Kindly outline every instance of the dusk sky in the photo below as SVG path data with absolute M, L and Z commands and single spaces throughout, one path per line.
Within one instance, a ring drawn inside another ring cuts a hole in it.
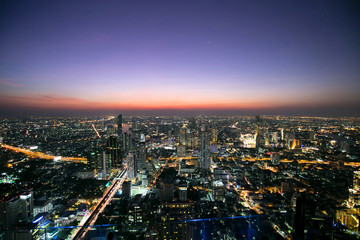
M 81 113 L 94 114 L 111 113 L 148 114 L 154 113 L 165 114 L 199 113 L 228 114 L 259 114 L 326 115 L 360 116 L 360 9 L 358 1 L 234 1 L 228 0 L 208 1 L 156 1 L 14 1 L 0 2 L 0 116 L 27 114 L 55 114 Z

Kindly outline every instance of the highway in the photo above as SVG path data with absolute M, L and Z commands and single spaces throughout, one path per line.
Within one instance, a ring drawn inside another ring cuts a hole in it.
M 57 156 L 55 156 L 36 151 L 32 151 L 28 149 L 16 147 L 1 143 L 0 146 L 1 147 L 15 152 L 19 152 L 24 154 L 28 156 L 30 158 L 37 158 L 50 160 L 54 160 Z M 61 161 L 70 161 L 80 163 L 87 163 L 87 159 L 86 158 L 72 157 L 63 157 L 62 156 Z
M 71 237 L 71 239 L 83 239 L 88 231 L 90 226 L 94 225 L 99 215 L 111 201 L 112 198 L 118 190 L 123 182 L 127 175 L 126 173 L 126 169 L 124 169 L 114 180 L 112 184 L 107 190 L 104 194 L 103 196 L 94 209 L 88 216 L 84 217 L 79 226 L 73 233 Z

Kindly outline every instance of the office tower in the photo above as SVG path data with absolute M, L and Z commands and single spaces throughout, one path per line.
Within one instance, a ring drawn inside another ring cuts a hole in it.
M 174 185 L 173 180 L 169 179 L 165 179 L 161 181 L 160 197 L 160 201 L 164 201 L 167 202 L 172 201 L 173 197 Z
M 186 129 L 187 128 L 183 127 L 181 128 L 180 129 L 180 144 L 187 146 L 186 145 Z
M 101 170 L 102 163 L 101 158 L 102 160 L 102 154 L 100 149 L 98 148 L 93 148 L 88 151 L 88 158 L 87 156 L 89 166 L 91 170 L 94 170 L 96 174 L 96 176 L 98 172 L 100 168 Z
M 140 135 L 140 139 L 138 151 L 138 169 L 141 170 L 144 168 L 145 168 L 146 162 L 146 149 L 145 140 L 145 136 L 146 135 L 142 134 Z
M 210 140 L 208 132 L 206 132 L 203 128 L 200 133 L 199 142 L 199 153 L 198 166 L 200 169 L 204 169 L 206 170 L 210 169 Z
M 271 135 L 271 142 L 277 144 L 278 142 L 278 132 L 272 132 Z
M 142 203 L 141 194 L 138 194 L 131 200 L 128 206 L 128 221 L 136 225 L 136 224 L 140 224 L 143 222 L 143 218 Z
M 134 152 L 130 152 L 127 156 L 127 160 L 126 160 L 128 175 L 128 179 L 132 180 L 136 178 L 137 173 L 136 158 Z
M 104 152 L 103 150 L 102 159 L 102 165 L 101 178 L 105 179 L 106 178 L 108 173 L 110 173 L 112 165 L 110 155 L 106 154 L 105 150 Z
M 121 150 L 117 139 L 116 136 L 111 136 L 107 139 L 106 144 L 106 152 L 109 156 L 111 160 L 112 165 L 118 167 L 120 167 L 121 163 Z
M 193 138 L 193 134 L 190 129 L 186 129 L 185 141 L 186 143 L 186 148 L 191 148 L 192 146 Z
M 33 198 L 33 193 L 31 190 L 27 190 L 20 193 L 15 193 L 2 198 L 0 202 L 0 230 L 4 230 L 13 226 L 17 224 L 24 224 L 28 223 L 32 220 L 33 214 L 33 205 L 34 207 Z
M 256 136 L 256 149 L 262 148 L 263 150 L 265 147 L 265 140 L 264 136 L 260 133 Z
M 195 215 L 194 204 L 193 202 L 172 202 L 170 203 L 163 203 L 160 209 L 160 216 L 163 221 L 161 222 L 162 226 L 159 233 L 160 237 L 159 239 L 176 239 L 189 240 L 194 239 L 194 229 L 190 222 L 186 222 L 186 220 L 193 219 Z
M 217 144 L 218 140 L 218 133 L 217 129 L 213 128 L 211 132 L 211 144 Z
M 305 222 L 305 195 L 300 195 L 296 200 L 296 205 L 295 224 L 294 228 L 295 230 L 295 238 L 293 239 L 299 240 L 303 240 L 305 235 L 304 236 Z
M 188 200 L 187 185 L 185 182 L 184 184 L 180 184 L 178 187 L 178 200 L 181 201 L 186 201 Z
M 129 134 L 125 132 L 123 135 L 122 148 L 122 156 L 127 156 L 127 155 L 132 148 L 132 142 L 131 135 L 129 135 Z
M 225 197 L 225 187 L 222 181 L 214 181 L 213 186 L 213 197 L 215 201 L 223 201 Z
M 119 140 L 123 139 L 122 138 L 122 122 L 123 124 L 122 118 L 122 114 L 119 114 L 118 119 L 117 117 L 117 121 L 118 127 L 117 132 Z
M 122 185 L 122 194 L 125 198 L 129 198 L 131 197 L 132 183 L 131 181 L 124 181 Z

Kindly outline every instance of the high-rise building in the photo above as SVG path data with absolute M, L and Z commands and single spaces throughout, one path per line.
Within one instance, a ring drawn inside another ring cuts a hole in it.
M 111 160 L 112 165 L 118 167 L 120 167 L 121 163 L 121 150 L 117 139 L 116 136 L 111 136 L 107 139 L 106 144 L 106 152 L 109 156 Z
M 199 152 L 198 167 L 201 169 L 206 169 L 206 170 L 210 169 L 210 138 L 208 132 L 207 133 L 204 129 L 200 132 L 199 143 Z
M 124 181 L 122 185 L 122 194 L 125 198 L 129 198 L 131 197 L 132 183 L 131 181 Z
M 256 147 L 257 149 L 262 148 L 264 149 L 265 147 L 265 141 L 264 134 L 263 136 L 260 132 L 256 137 Z
M 225 197 L 225 187 L 222 181 L 215 181 L 213 184 L 213 196 L 215 201 L 223 201 Z
M 143 221 L 143 216 L 142 205 L 144 205 L 140 202 L 142 202 L 141 194 L 138 194 L 132 199 L 128 206 L 128 219 L 129 223 L 134 223 L 132 224 L 137 225 L 139 226 L 137 227 L 141 227 L 141 224 Z M 138 225 L 139 223 L 140 225 Z
M 211 143 L 213 144 L 217 144 L 218 140 L 218 133 L 217 129 L 213 128 L 211 132 Z
M 187 186 L 186 182 L 185 184 L 180 184 L 178 187 L 178 201 L 187 201 L 188 199 Z
M 173 197 L 174 188 L 174 184 L 172 180 L 170 179 L 165 179 L 161 181 L 160 197 L 160 201 L 165 201 L 167 202 L 172 201 Z
M 127 165 L 128 179 L 130 179 L 132 180 L 136 178 L 137 173 L 136 158 L 134 152 L 130 152 L 127 156 L 126 163 Z
M 189 240 L 194 239 L 194 231 L 193 227 L 190 223 L 185 221 L 194 218 L 195 214 L 195 207 L 193 202 L 172 202 L 170 203 L 163 203 L 161 207 L 161 212 L 160 212 L 162 227 L 159 234 L 162 239 L 178 239 Z
M 145 168 L 146 162 L 146 152 L 145 139 L 145 135 L 143 134 L 140 135 L 140 140 L 138 150 L 138 169 L 141 170 L 144 168 Z
M 111 159 L 109 154 L 106 154 L 105 150 L 104 152 L 103 150 L 102 159 L 102 163 L 101 167 L 102 165 L 101 172 L 101 178 L 105 179 L 109 174 L 111 170 L 112 166 L 112 164 Z
M 123 124 L 122 118 L 122 114 L 119 114 L 118 119 L 117 117 L 118 128 L 117 132 L 119 140 L 120 139 L 122 139 L 122 122 Z
M 16 224 L 24 224 L 28 223 L 32 220 L 33 214 L 33 205 L 34 207 L 33 198 L 33 193 L 30 189 L 19 193 L 14 194 L 10 196 L 7 196 L 0 201 L 0 231 L 11 227 Z
M 187 128 L 183 127 L 181 128 L 180 129 L 180 144 L 185 145 L 186 145 L 186 129 Z

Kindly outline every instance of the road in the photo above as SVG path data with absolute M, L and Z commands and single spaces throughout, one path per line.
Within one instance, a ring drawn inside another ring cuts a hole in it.
M 71 238 L 72 239 L 76 240 L 77 239 L 83 239 L 88 231 L 90 226 L 94 225 L 99 215 L 111 201 L 112 198 L 118 190 L 123 182 L 127 175 L 126 173 L 126 169 L 124 169 L 113 182 L 111 186 L 106 191 L 101 199 L 94 209 L 88 216 L 83 219 L 79 225 L 80 227 L 76 229 Z
M 48 154 L 36 151 L 32 151 L 28 149 L 16 147 L 5 144 L 1 143 L 3 144 L 0 144 L 0 147 L 16 152 L 18 152 L 22 153 L 26 155 L 30 158 L 37 158 L 50 160 L 54 160 L 57 156 L 55 156 Z M 87 163 L 87 159 L 86 158 L 72 157 L 63 157 L 62 156 L 61 161 L 70 161 L 78 163 Z

